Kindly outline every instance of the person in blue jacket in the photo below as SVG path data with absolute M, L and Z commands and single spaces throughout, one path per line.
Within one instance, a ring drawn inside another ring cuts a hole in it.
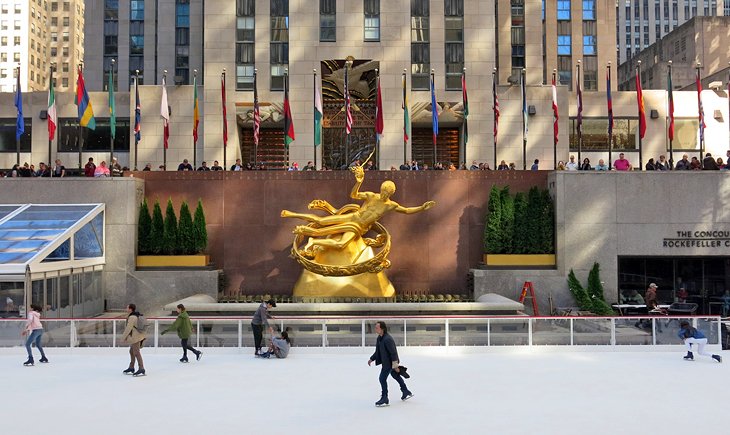
M 680 329 L 677 336 L 682 340 L 687 348 L 687 355 L 683 358 L 689 361 L 694 360 L 692 349 L 692 345 L 696 343 L 698 355 L 709 356 L 719 363 L 723 361 L 720 355 L 706 353 L 704 349 L 708 341 L 703 332 L 691 326 L 688 321 L 684 320 L 680 322 Z
M 381 387 L 381 398 L 374 404 L 379 407 L 389 405 L 387 380 L 389 375 L 393 377 L 399 384 L 402 394 L 401 399 L 404 401 L 414 396 L 408 389 L 401 375 L 399 365 L 399 359 L 394 339 L 387 332 L 387 327 L 384 321 L 379 321 L 375 323 L 375 331 L 378 335 L 375 352 L 368 361 L 368 366 L 374 362 L 378 365 L 382 365 L 379 380 Z

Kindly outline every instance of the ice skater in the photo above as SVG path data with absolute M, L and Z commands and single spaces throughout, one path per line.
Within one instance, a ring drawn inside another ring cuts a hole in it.
M 690 361 L 694 360 L 694 356 L 692 350 L 692 345 L 697 344 L 697 351 L 699 355 L 710 357 L 719 363 L 721 363 L 722 359 L 720 355 L 706 353 L 704 350 L 708 341 L 703 332 L 691 326 L 688 321 L 684 320 L 680 322 L 680 329 L 677 336 L 683 341 L 687 349 L 687 353 L 684 357 L 684 359 Z
M 28 355 L 28 360 L 22 365 L 27 366 L 34 366 L 34 360 L 31 347 L 34 342 L 41 355 L 40 363 L 45 363 L 49 362 L 45 354 L 41 343 L 43 332 L 43 327 L 41 323 L 41 307 L 35 304 L 31 304 L 31 309 L 28 314 L 27 321 L 25 328 L 21 333 L 23 336 L 28 335 L 25 345 Z
M 176 331 L 178 336 L 181 340 L 181 346 L 183 351 L 183 355 L 179 362 L 188 363 L 187 352 L 189 350 L 196 355 L 196 360 L 200 360 L 202 356 L 202 352 L 192 347 L 189 343 L 189 339 L 192 334 L 192 324 L 186 309 L 183 304 L 178 304 L 177 309 L 178 315 L 176 319 L 168 328 L 161 332 L 161 335 L 174 330 Z
M 260 355 L 263 358 L 270 358 L 271 355 L 273 355 L 277 358 L 282 359 L 287 357 L 291 346 L 291 342 L 288 334 L 289 328 L 281 333 L 279 337 L 272 337 L 268 350 Z
M 268 324 L 268 319 L 273 319 L 273 315 L 269 314 L 268 310 L 276 307 L 276 302 L 272 299 L 269 300 L 260 304 L 253 316 L 251 324 L 254 337 L 255 356 L 260 356 L 263 339 L 263 330 L 265 324 L 269 331 L 273 336 L 273 328 Z
M 378 320 L 375 324 L 375 331 L 378 336 L 375 351 L 368 361 L 368 366 L 374 362 L 378 365 L 382 365 L 379 380 L 381 387 L 381 398 L 374 404 L 379 407 L 389 405 L 387 380 L 389 375 L 393 377 L 398 383 L 402 393 L 401 400 L 406 401 L 414 395 L 408 389 L 400 373 L 399 360 L 394 339 L 388 334 L 385 322 Z
M 128 368 L 122 372 L 125 374 L 131 374 L 134 376 L 144 376 L 146 373 L 141 353 L 141 349 L 146 338 L 144 331 L 140 322 L 141 313 L 138 312 L 135 304 L 128 304 L 127 309 L 128 315 L 125 329 L 121 336 L 122 341 L 129 344 L 130 363 Z M 135 359 L 137 363 L 138 368 L 135 372 Z

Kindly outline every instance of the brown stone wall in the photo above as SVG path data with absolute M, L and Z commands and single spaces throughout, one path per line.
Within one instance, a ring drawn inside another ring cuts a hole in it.
M 348 196 L 355 179 L 349 171 L 312 172 L 245 171 L 241 172 L 137 172 L 132 175 L 145 179 L 145 194 L 151 207 L 158 198 L 163 210 L 169 197 L 178 211 L 182 200 L 187 200 L 193 212 L 198 199 L 202 199 L 206 215 L 209 238 L 208 252 L 217 266 L 225 271 L 228 292 L 248 294 L 290 294 L 302 268 L 289 255 L 293 239 L 292 228 L 302 221 L 280 218 L 280 210 L 307 212 L 307 204 L 314 199 L 325 199 L 336 207 L 352 202 Z M 490 188 L 493 184 L 510 186 L 511 192 L 526 191 L 532 186 L 547 187 L 547 171 L 375 171 L 367 173 L 361 190 L 378 191 L 382 180 L 392 179 L 398 187 L 393 199 L 406 207 L 419 205 L 428 200 L 436 201 L 436 206 L 428 211 L 411 215 L 392 213 L 381 220 L 392 236 L 391 267 L 387 273 L 398 292 L 466 293 L 468 271 L 482 260 L 482 246 L 484 221 Z

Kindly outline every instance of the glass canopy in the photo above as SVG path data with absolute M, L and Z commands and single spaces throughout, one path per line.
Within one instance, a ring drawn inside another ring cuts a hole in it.
M 50 205 L 24 204 L 26 205 L 0 205 L 0 274 L 24 274 L 28 271 L 40 272 L 69 267 L 80 267 L 104 264 L 104 204 Z

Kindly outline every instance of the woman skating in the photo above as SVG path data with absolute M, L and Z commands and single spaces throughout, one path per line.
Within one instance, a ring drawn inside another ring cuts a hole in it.
M 25 345 L 28 353 L 28 360 L 23 364 L 26 366 L 34 366 L 34 361 L 31 346 L 35 341 L 36 348 L 41 352 L 41 358 L 39 361 L 42 363 L 48 363 L 48 359 L 46 357 L 43 349 L 41 343 L 43 332 L 43 327 L 40 320 L 41 307 L 35 304 L 31 304 L 31 310 L 28 315 L 28 318 L 25 329 L 23 330 L 22 335 L 28 335 Z
M 178 336 L 181 340 L 181 346 L 183 350 L 183 355 L 179 362 L 188 363 L 187 352 L 188 349 L 196 355 L 196 360 L 200 360 L 202 356 L 202 352 L 195 349 L 189 345 L 188 341 L 192 333 L 192 324 L 188 314 L 183 304 L 178 304 L 177 306 L 178 316 L 174 323 L 171 324 L 168 328 L 161 332 L 161 335 L 174 330 L 177 332 Z

